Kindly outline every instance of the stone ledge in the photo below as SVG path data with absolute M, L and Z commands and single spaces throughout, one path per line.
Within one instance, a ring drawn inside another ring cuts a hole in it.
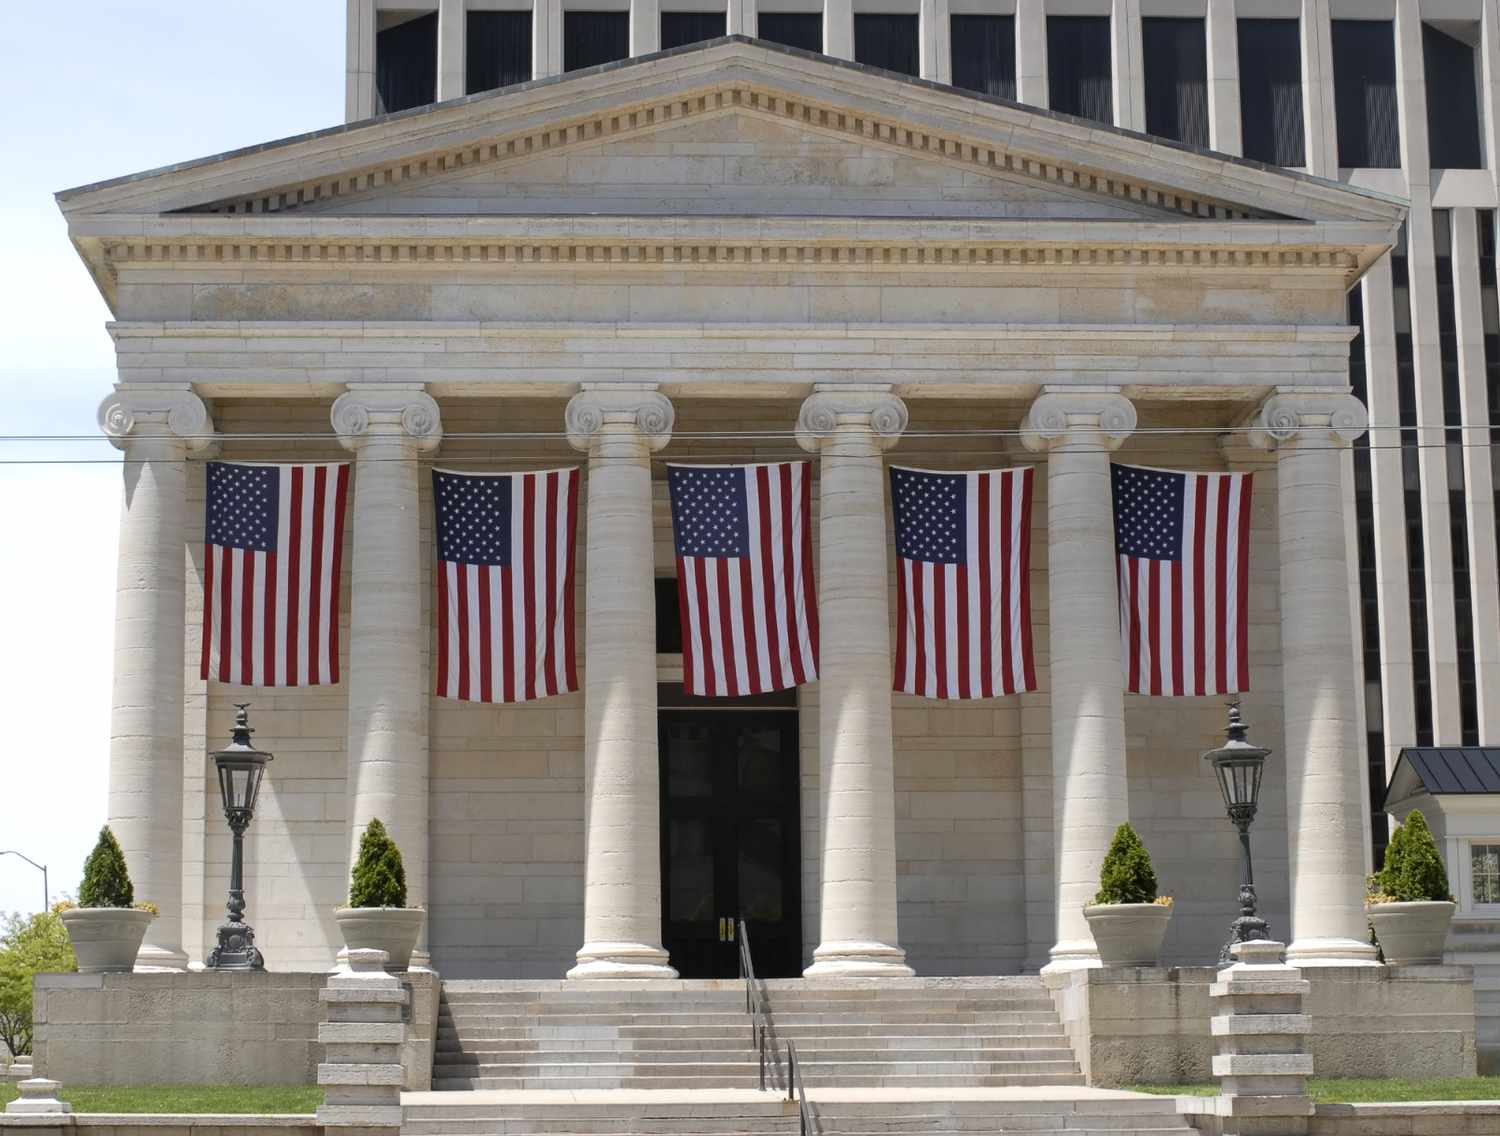
M 1311 1032 L 1311 1019 L 1307 1014 L 1270 1013 L 1261 1015 L 1249 1014 L 1216 1015 L 1210 1019 L 1211 1035 L 1219 1037 L 1262 1035 L 1303 1035 Z
M 392 1086 L 399 1090 L 403 1080 L 403 1070 L 399 1064 L 370 1063 L 321 1063 L 317 1071 L 317 1084 L 325 1085 Z
M 1214 1076 L 1233 1077 L 1244 1077 L 1259 1076 L 1278 1077 L 1304 1075 L 1309 1077 L 1313 1072 L 1313 1056 L 1309 1053 L 1288 1053 L 1284 1054 L 1217 1054 L 1211 1059 Z
M 401 1044 L 405 1039 L 405 1026 L 399 1022 L 324 1022 L 318 1026 L 318 1042 L 325 1044 Z

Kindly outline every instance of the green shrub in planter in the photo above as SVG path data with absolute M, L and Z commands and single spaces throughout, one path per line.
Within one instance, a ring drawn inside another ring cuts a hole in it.
M 1116 831 L 1102 864 L 1100 876 L 1100 890 L 1092 901 L 1094 905 L 1152 903 L 1158 902 L 1158 883 L 1148 851 L 1131 825 L 1124 822 Z
M 361 838 L 358 856 L 352 874 L 348 906 L 356 908 L 406 908 L 407 890 L 403 863 L 400 850 L 379 819 L 371 819 Z
M 1420 810 L 1413 810 L 1391 836 L 1382 870 L 1374 875 L 1373 902 L 1453 901 L 1445 867 L 1425 818 Z
M 122 849 L 109 827 L 105 826 L 101 830 L 95 846 L 85 862 L 83 878 L 78 893 L 78 906 L 85 908 L 129 908 L 134 906 L 134 891 Z

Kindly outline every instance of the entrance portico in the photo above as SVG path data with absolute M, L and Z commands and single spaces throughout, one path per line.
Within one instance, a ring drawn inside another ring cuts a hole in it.
M 1290 914 L 1297 962 L 1367 962 L 1355 917 L 1364 886 L 1359 772 L 1338 449 L 1363 426 L 1348 394 L 1344 289 L 1389 245 L 1401 208 L 1364 193 L 853 67 L 734 40 L 64 194 L 73 237 L 115 307 L 121 398 L 200 399 L 226 459 L 319 459 L 358 439 L 348 611 L 354 645 L 346 686 L 251 692 L 204 683 L 180 693 L 184 653 L 121 609 L 116 653 L 155 660 L 141 678 L 152 706 L 205 698 L 211 727 L 232 700 L 255 699 L 262 738 L 281 755 L 252 844 L 248 886 L 271 893 L 257 934 L 274 966 L 322 959 L 356 826 L 381 814 L 426 878 L 431 958 L 446 975 L 665 977 L 658 685 L 681 677 L 655 643 L 653 579 L 669 574 L 661 461 L 813 460 L 822 676 L 799 697 L 803 962 L 816 975 L 1019 971 L 1030 939 L 1050 939 L 1052 966 L 1089 966 L 1096 958 L 1081 914 L 1113 827 L 1128 818 L 1143 830 L 1180 905 L 1174 954 L 1205 955 L 1232 907 L 1233 838 L 1194 762 L 1220 724 L 1216 699 L 1144 700 L 1122 693 L 1108 462 L 1222 469 L 1215 434 L 1248 431 L 1275 448 L 1258 475 L 1249 717 L 1285 763 L 1285 802 L 1266 802 L 1268 904 Z M 436 459 L 458 469 L 526 469 L 587 461 L 582 533 L 582 693 L 521 707 L 455 705 L 430 696 L 431 510 L 424 465 Z M 950 470 L 1046 462 L 1035 513 L 1033 577 L 1047 725 L 1021 730 L 1016 698 L 933 703 L 890 694 L 890 544 L 883 488 L 885 458 Z M 153 572 L 202 542 L 193 518 L 201 475 L 190 462 L 124 511 L 122 548 L 147 550 Z M 125 755 L 139 727 L 135 695 L 115 707 L 118 791 L 144 766 Z M 153 777 L 168 777 L 187 732 L 168 714 L 153 728 Z M 185 844 L 164 789 L 156 828 L 126 854 Z M 213 856 L 179 866 L 185 888 L 217 890 Z M 358 431 L 332 408 L 378 395 L 381 409 Z M 191 629 L 199 584 L 190 577 L 176 602 Z M 200 817 L 185 842 L 208 849 L 218 833 Z M 195 955 L 203 930 L 184 926 L 182 947 Z M 145 420 L 117 432 L 133 446 Z M 391 463 L 366 462 L 377 440 Z

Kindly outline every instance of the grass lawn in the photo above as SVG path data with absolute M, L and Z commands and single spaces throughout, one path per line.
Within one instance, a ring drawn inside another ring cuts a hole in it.
M 1500 1100 L 1500 1077 L 1488 1077 L 1411 1080 L 1398 1079 L 1310 1078 L 1309 1092 L 1318 1103 L 1347 1103 L 1458 1100 Z M 1160 1095 L 1212 1096 L 1219 1092 L 1216 1083 L 1197 1083 L 1184 1085 L 1131 1085 L 1132 1090 Z
M 322 1101 L 322 1089 L 314 1085 L 267 1085 L 245 1086 L 209 1085 L 92 1086 L 64 1086 L 61 1096 L 73 1105 L 75 1111 L 90 1113 L 177 1113 L 222 1114 L 313 1113 Z M 19 1096 L 14 1082 L 0 1082 L 0 1107 Z

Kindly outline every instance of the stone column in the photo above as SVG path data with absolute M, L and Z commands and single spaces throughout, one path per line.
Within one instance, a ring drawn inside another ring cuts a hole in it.
M 402 851 L 410 906 L 427 904 L 428 838 L 427 628 L 423 620 L 424 568 L 419 541 L 419 456 L 436 448 L 442 438 L 438 404 L 418 387 L 374 387 L 354 385 L 334 402 L 330 419 L 341 442 L 356 455 L 353 483 L 351 600 L 347 689 L 348 738 L 346 762 L 349 809 L 349 863 L 352 869 L 361 837 L 370 820 L 379 817 Z M 425 938 L 412 960 L 413 967 L 426 964 Z
M 186 457 L 211 450 L 214 430 L 203 402 L 188 389 L 143 390 L 125 387 L 105 399 L 98 412 L 101 429 L 124 455 L 124 493 L 119 532 L 107 821 L 124 850 L 138 900 L 156 902 L 161 913 L 149 926 L 138 957 L 137 970 L 184 970 L 182 895 L 183 806 Z
M 823 11 L 823 41 L 824 54 L 834 58 L 850 60 L 854 59 L 854 20 L 852 0 L 824 0 Z
M 1045 108 L 1049 102 L 1049 89 L 1045 0 L 1016 0 L 1015 33 L 1017 48 L 1017 99 L 1021 102 Z
M 1293 940 L 1285 955 L 1293 966 L 1374 964 L 1363 905 L 1365 878 L 1363 810 L 1365 783 L 1362 729 L 1356 716 L 1340 460 L 1344 446 L 1367 428 L 1366 410 L 1358 400 L 1344 392 L 1276 393 L 1259 410 L 1250 437 L 1252 444 L 1277 452 L 1281 635 L 1291 908 Z
M 821 860 L 820 942 L 806 976 L 911 976 L 898 943 L 887 547 L 883 451 L 895 443 L 908 424 L 907 407 L 884 386 L 819 389 L 803 403 L 796 428 L 799 444 L 820 457 L 819 621 L 820 813 Z
M 651 454 L 667 444 L 675 417 L 670 402 L 651 387 L 587 387 L 567 404 L 565 419 L 570 444 L 588 454 L 584 681 L 585 817 L 586 829 L 584 940 L 568 978 L 676 978 L 661 942 L 660 816 L 657 718 Z
M 466 95 L 466 30 L 467 14 L 464 0 L 438 0 L 438 49 L 436 98 L 441 102 Z
M 1100 866 L 1116 828 L 1129 819 L 1123 701 L 1124 677 L 1121 656 L 1109 454 L 1135 429 L 1134 406 L 1114 390 L 1046 391 L 1034 401 L 1023 424 L 1022 440 L 1030 450 L 1047 453 L 1047 527 L 1056 910 L 1057 932 L 1047 971 L 1099 966 L 1098 954 L 1082 910 L 1098 889 Z
M 1243 154 L 1242 129 L 1240 109 L 1237 28 L 1237 14 L 1235 0 L 1207 0 L 1206 19 L 1206 39 L 1208 84 L 1207 88 L 1211 147 L 1222 152 L 1237 155 Z

